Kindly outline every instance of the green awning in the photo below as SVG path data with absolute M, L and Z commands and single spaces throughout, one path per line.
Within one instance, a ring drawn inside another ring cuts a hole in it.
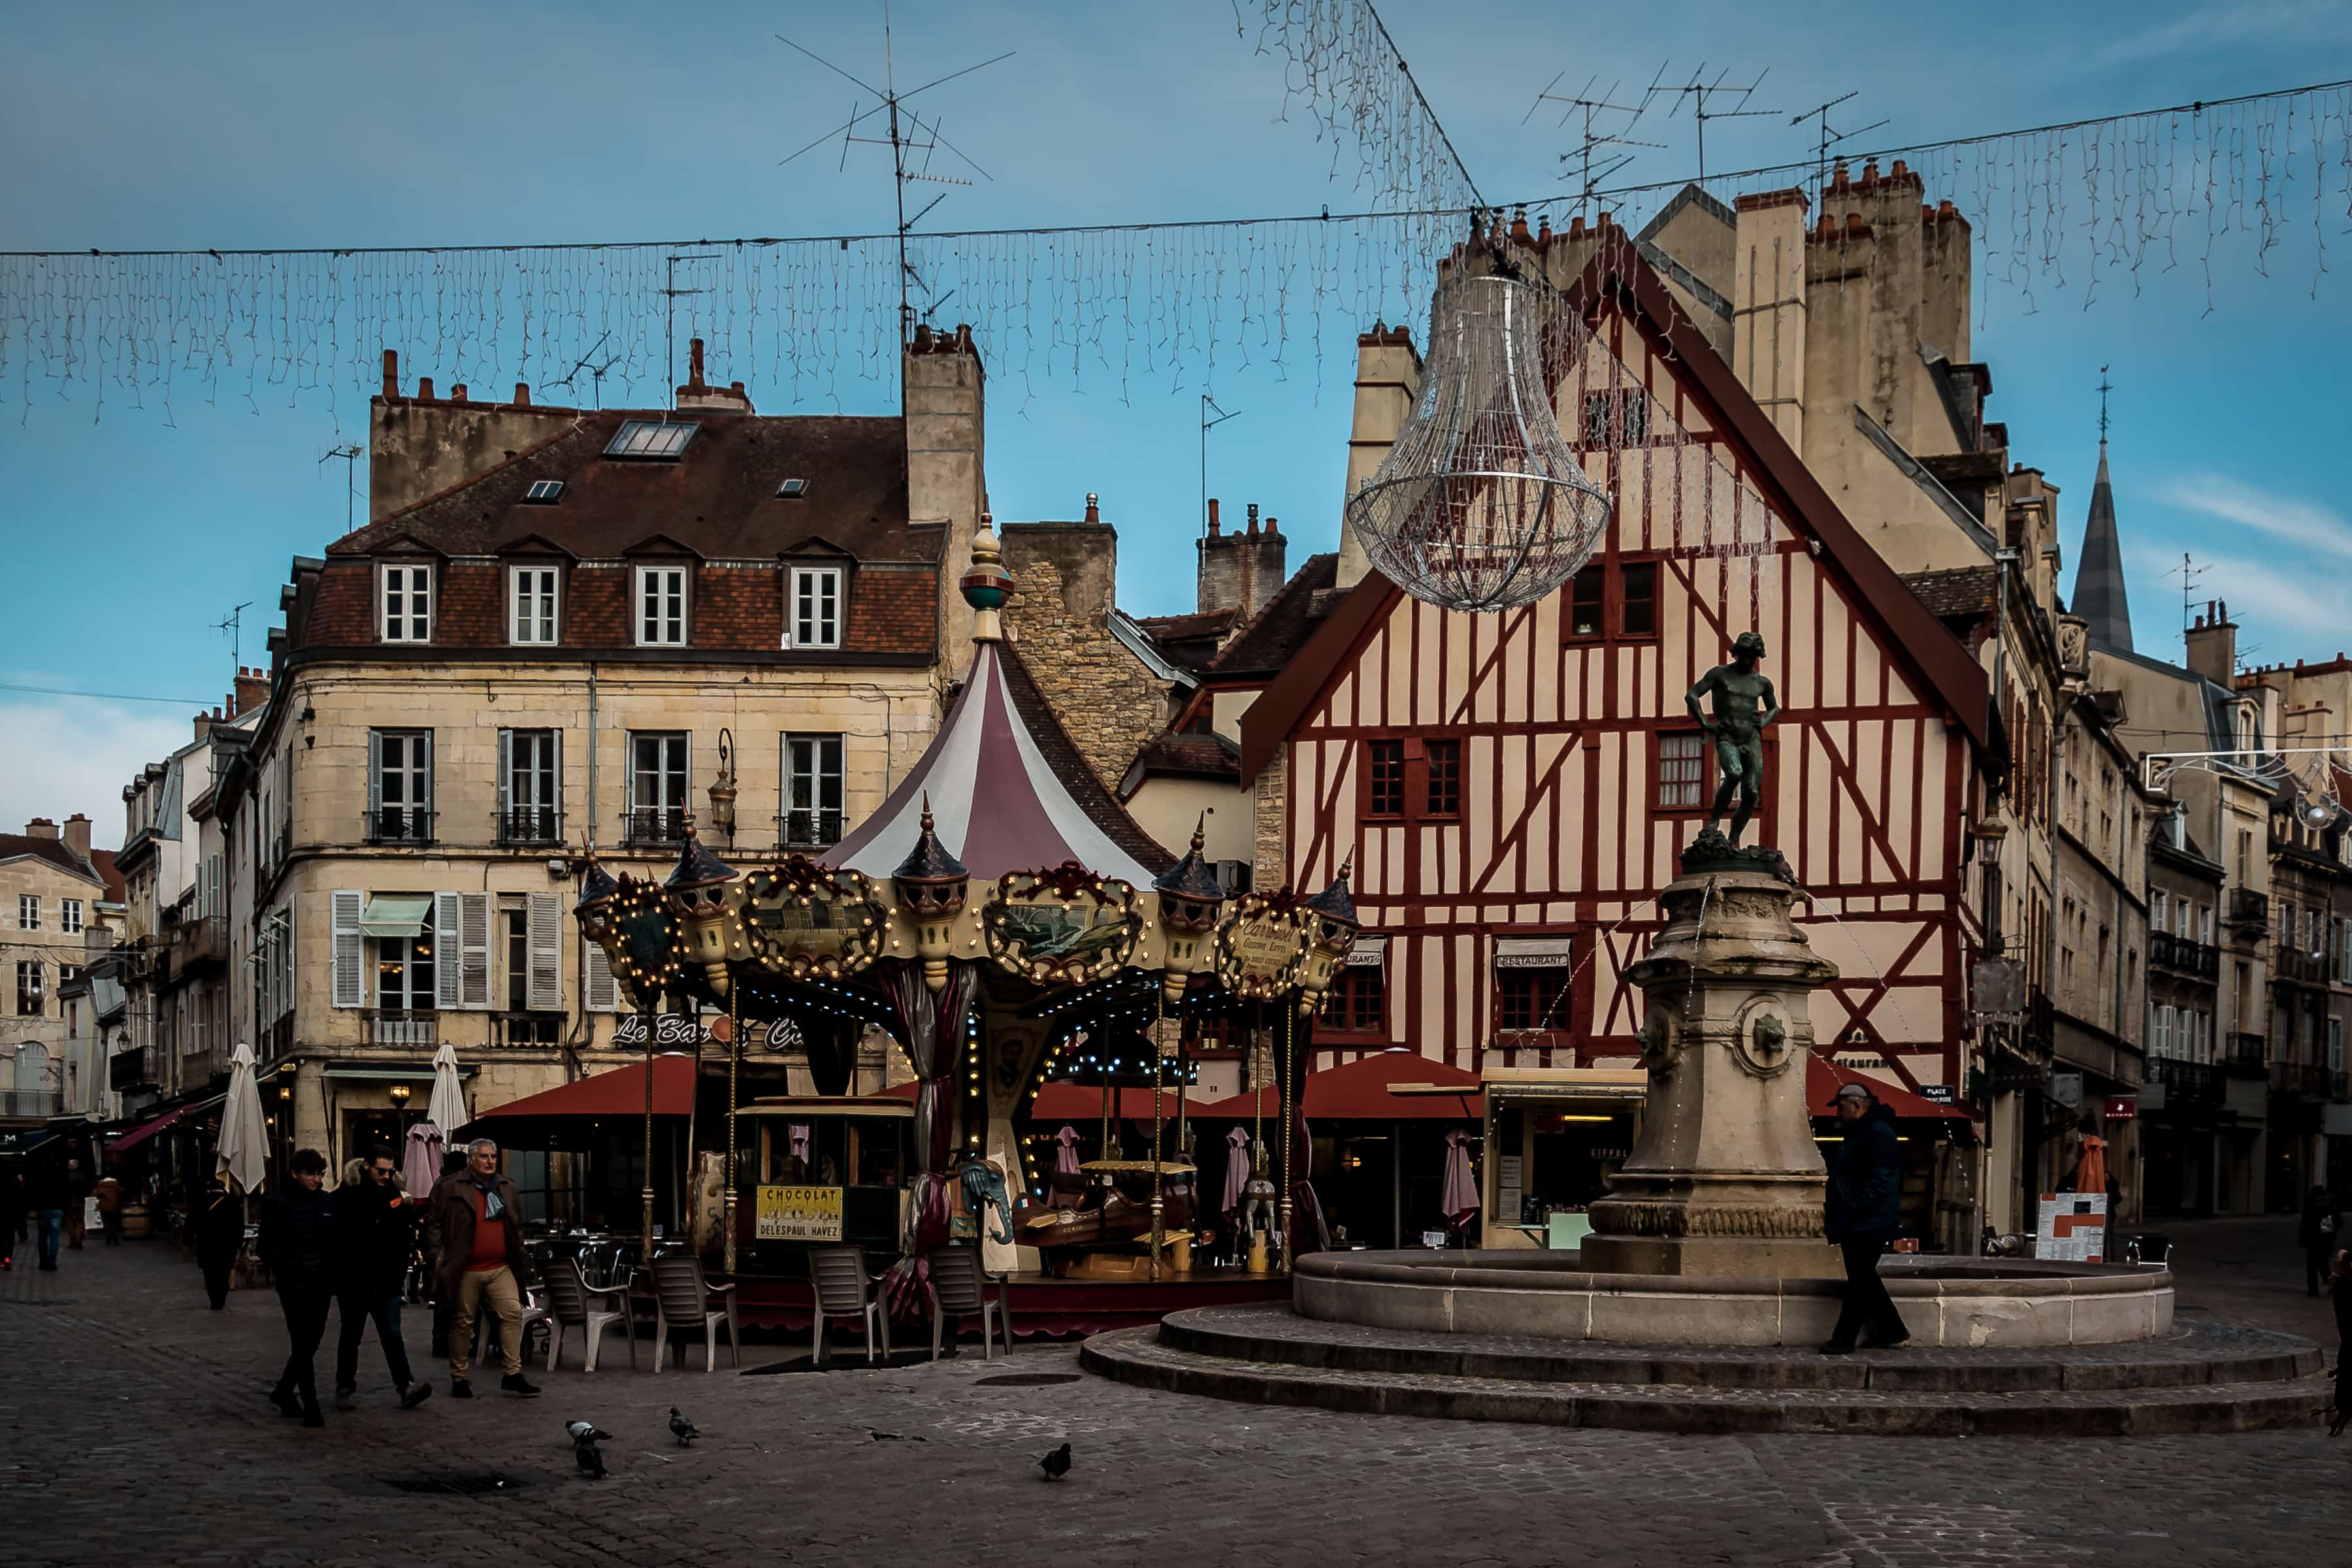
M 435 1075 L 435 1069 L 430 1061 L 414 1065 L 338 1062 L 331 1061 L 323 1066 L 323 1077 L 329 1080 L 401 1081 L 429 1085 Z M 459 1064 L 457 1074 L 462 1080 L 475 1076 L 477 1069 L 473 1065 Z
M 375 938 L 415 938 L 425 934 L 434 901 L 432 893 L 378 894 L 370 897 L 362 913 L 360 926 L 362 936 Z

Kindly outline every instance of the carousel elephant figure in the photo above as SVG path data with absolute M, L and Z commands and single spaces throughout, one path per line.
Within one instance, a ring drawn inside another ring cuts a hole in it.
M 960 1169 L 966 1206 L 982 1215 L 988 1216 L 993 1226 L 992 1239 L 1003 1245 L 1012 1242 L 1012 1225 L 1006 1181 L 1002 1172 L 987 1161 L 976 1156 L 967 1160 Z M 992 1205 L 993 1215 L 988 1215 Z
M 1272 1181 L 1260 1177 L 1253 1177 L 1245 1185 L 1240 1215 L 1240 1229 L 1244 1240 L 1262 1235 L 1272 1238 L 1277 1232 L 1276 1201 L 1277 1190 Z

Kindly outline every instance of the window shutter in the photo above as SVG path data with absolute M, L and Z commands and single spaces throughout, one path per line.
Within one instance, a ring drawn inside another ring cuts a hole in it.
M 383 803 L 383 737 L 380 731 L 371 731 L 369 734 L 368 750 L 368 808 L 370 831 L 380 819 Z
M 435 955 L 436 1001 L 438 1010 L 454 1011 L 460 1006 L 459 974 L 460 962 L 460 893 L 443 891 L 435 893 Z
M 616 984 L 604 950 L 594 941 L 584 941 L 583 945 L 583 1008 L 590 1014 L 612 1014 L 619 1011 Z
M 459 963 L 460 1007 L 483 1011 L 490 1005 L 490 894 L 483 892 L 458 894 L 460 931 Z
M 498 732 L 497 785 L 498 789 L 499 833 L 502 838 L 507 833 L 514 804 L 511 790 L 511 780 L 513 759 L 513 731 L 502 728 Z
M 427 814 L 427 831 L 435 803 L 433 732 L 426 731 L 416 734 L 412 743 L 421 754 L 421 786 L 417 792 L 419 798 L 412 803 L 415 807 Z
M 551 893 L 534 893 L 530 896 L 526 931 L 530 970 L 528 977 L 527 1004 L 532 1011 L 561 1011 L 563 1005 L 561 966 L 562 910 L 560 897 Z
M 363 944 L 360 931 L 362 894 L 356 890 L 336 890 L 330 893 L 332 950 L 331 1004 L 335 1008 L 358 1008 L 363 1006 Z

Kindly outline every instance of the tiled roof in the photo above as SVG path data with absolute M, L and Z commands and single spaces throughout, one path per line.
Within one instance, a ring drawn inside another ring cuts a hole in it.
M 112 858 L 111 852 L 93 852 L 93 861 L 99 854 L 105 854 L 107 868 L 105 872 L 73 853 L 61 840 L 18 834 L 0 834 L 0 862 L 27 856 L 51 863 L 59 869 L 106 885 L 110 900 L 121 898 L 121 880 L 110 877 Z
M 106 887 L 108 902 L 121 903 L 126 900 L 126 885 L 124 876 L 116 868 L 114 851 L 103 849 L 93 849 L 90 858 L 91 864 L 99 873 Z
M 1987 565 L 1964 567 L 1908 574 L 1902 578 L 1930 613 L 1940 618 L 1993 615 L 1997 606 L 1995 584 L 1997 567 Z
M 1284 669 L 1322 622 L 1317 602 L 1319 592 L 1336 585 L 1339 557 L 1334 552 L 1310 556 L 1249 624 L 1223 649 L 1204 672 L 1211 680 L 1271 676 Z
M 1236 744 L 1223 736 L 1163 731 L 1142 747 L 1129 771 L 1129 781 L 1139 782 L 1143 774 L 1176 774 L 1212 778 L 1239 784 L 1239 750 Z

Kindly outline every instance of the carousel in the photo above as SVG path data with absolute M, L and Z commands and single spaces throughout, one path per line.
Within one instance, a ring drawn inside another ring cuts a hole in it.
M 647 1052 L 643 1253 L 654 1254 L 656 1042 L 688 1034 L 726 1054 L 698 1069 L 708 1132 L 686 1137 L 709 1179 L 687 1181 L 709 1218 L 691 1232 L 731 1279 L 746 1320 L 794 1328 L 809 1319 L 811 1249 L 854 1245 L 889 1271 L 893 1305 L 908 1314 L 936 1247 L 975 1247 L 1027 1333 L 1153 1321 L 1175 1308 L 1286 1296 L 1306 1157 L 1295 1115 L 1315 1009 L 1357 936 L 1346 877 L 1308 898 L 1283 890 L 1226 897 L 1202 855 L 1201 835 L 1172 865 L 1085 767 L 1000 626 L 1011 581 L 985 517 L 960 589 L 976 612 L 971 668 L 929 749 L 877 811 L 824 855 L 730 866 L 688 824 L 678 863 L 664 881 L 614 879 L 591 858 L 576 916 L 607 959 Z M 1200 1102 L 1185 1095 L 1202 1050 L 1241 1055 L 1247 1089 L 1223 1118 L 1251 1129 L 1234 1132 L 1216 1201 L 1203 1202 L 1194 1145 Z M 879 1031 L 902 1052 L 913 1082 L 856 1093 L 858 1047 Z M 747 1040 L 791 1041 L 806 1064 L 797 1091 L 787 1089 Z M 722 820 L 733 794 L 724 773 L 710 794 Z M 1090 1159 L 1072 1124 L 1096 1131 Z

